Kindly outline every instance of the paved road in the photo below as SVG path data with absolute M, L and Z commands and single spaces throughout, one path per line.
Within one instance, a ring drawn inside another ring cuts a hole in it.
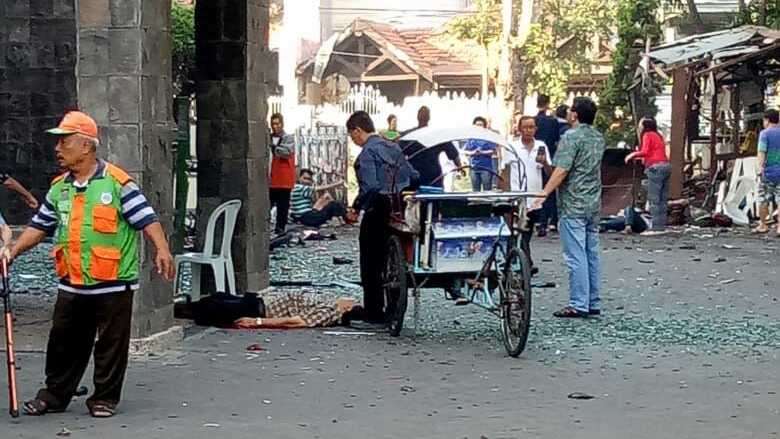
M 519 360 L 505 357 L 492 317 L 477 309 L 451 306 L 437 292 L 426 291 L 418 337 L 412 338 L 409 332 L 394 340 L 384 335 L 335 335 L 325 331 L 253 332 L 207 330 L 187 339 L 182 350 L 157 357 L 139 358 L 131 364 L 121 411 L 116 418 L 102 422 L 88 417 L 81 399 L 67 413 L 13 421 L 0 417 L 1 438 L 44 438 L 67 428 L 73 438 L 142 437 L 157 438 L 280 438 L 331 437 L 517 438 L 521 437 L 636 438 L 680 437 L 691 438 L 774 438 L 780 436 L 780 385 L 777 381 L 780 344 L 778 297 L 778 240 L 758 240 L 732 233 L 709 237 L 710 231 L 695 231 L 680 237 L 645 240 L 619 235 L 604 236 L 605 316 L 587 321 L 563 321 L 551 318 L 550 313 L 565 302 L 565 275 L 554 238 L 537 242 L 535 254 L 542 263 L 542 281 L 558 282 L 560 288 L 535 291 L 534 328 L 526 351 Z M 329 279 L 354 277 L 355 266 L 332 266 L 331 255 L 354 256 L 354 247 L 349 238 L 277 252 L 272 262 L 275 277 Z M 31 395 L 42 377 L 43 354 L 32 352 L 20 355 L 22 395 Z M 587 401 L 567 398 L 574 391 L 595 397 Z M 258 342 L 266 349 L 258 353 L 246 352 L 246 346 Z M 35 317 L 31 307 L 20 319 Z M 34 322 L 29 328 L 45 326 Z

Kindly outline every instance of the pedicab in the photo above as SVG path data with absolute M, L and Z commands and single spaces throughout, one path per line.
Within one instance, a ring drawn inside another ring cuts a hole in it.
M 531 269 L 528 256 L 520 247 L 520 233 L 526 225 L 526 199 L 539 194 L 519 191 L 464 192 L 448 193 L 432 188 L 423 187 L 413 192 L 403 192 L 393 205 L 382 276 L 389 331 L 392 336 L 399 336 L 403 327 L 409 294 L 413 297 L 415 328 L 419 327 L 420 298 L 422 290 L 438 289 L 453 297 L 465 298 L 467 302 L 486 310 L 498 318 L 504 346 L 509 356 L 516 357 L 525 349 L 531 322 Z M 487 140 L 503 147 L 505 153 L 515 154 L 502 137 L 492 131 L 476 127 L 467 127 L 460 129 L 446 129 L 424 128 L 411 133 L 401 139 L 417 141 L 426 148 L 446 142 L 473 139 Z M 521 188 L 526 188 L 525 173 L 521 167 Z M 517 160 L 518 166 L 522 167 L 522 161 Z

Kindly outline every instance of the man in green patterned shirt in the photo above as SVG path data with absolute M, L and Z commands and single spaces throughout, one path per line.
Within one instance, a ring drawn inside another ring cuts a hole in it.
M 558 206 L 560 217 L 559 228 L 565 261 L 569 268 L 570 296 L 569 305 L 553 314 L 557 317 L 587 317 L 591 315 L 600 315 L 600 276 L 599 221 L 601 202 L 601 163 L 605 148 L 604 137 L 592 126 L 598 108 L 590 98 L 578 97 L 574 101 L 571 111 L 571 119 L 575 121 L 573 128 L 568 130 L 560 141 L 554 160 L 555 169 L 542 194 L 546 198 L 558 189 Z M 539 208 L 545 199 L 538 199 L 536 203 Z

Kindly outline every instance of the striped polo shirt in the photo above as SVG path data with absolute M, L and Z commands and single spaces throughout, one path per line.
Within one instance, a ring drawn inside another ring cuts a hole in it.
M 313 188 L 314 187 L 300 184 L 296 184 L 291 192 L 290 210 L 290 214 L 293 219 L 297 219 L 313 209 Z

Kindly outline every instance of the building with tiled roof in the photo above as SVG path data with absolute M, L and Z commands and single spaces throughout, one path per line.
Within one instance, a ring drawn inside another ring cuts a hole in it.
M 419 95 L 427 91 L 477 93 L 481 86 L 480 64 L 437 44 L 435 30 L 428 28 L 399 29 L 387 24 L 358 19 L 341 32 L 333 35 L 321 45 L 316 55 L 300 64 L 297 72 L 301 85 L 300 89 L 312 93 L 317 93 L 317 86 L 333 76 L 343 76 L 352 86 L 361 83 L 374 86 L 392 101 L 401 102 L 405 97 Z

